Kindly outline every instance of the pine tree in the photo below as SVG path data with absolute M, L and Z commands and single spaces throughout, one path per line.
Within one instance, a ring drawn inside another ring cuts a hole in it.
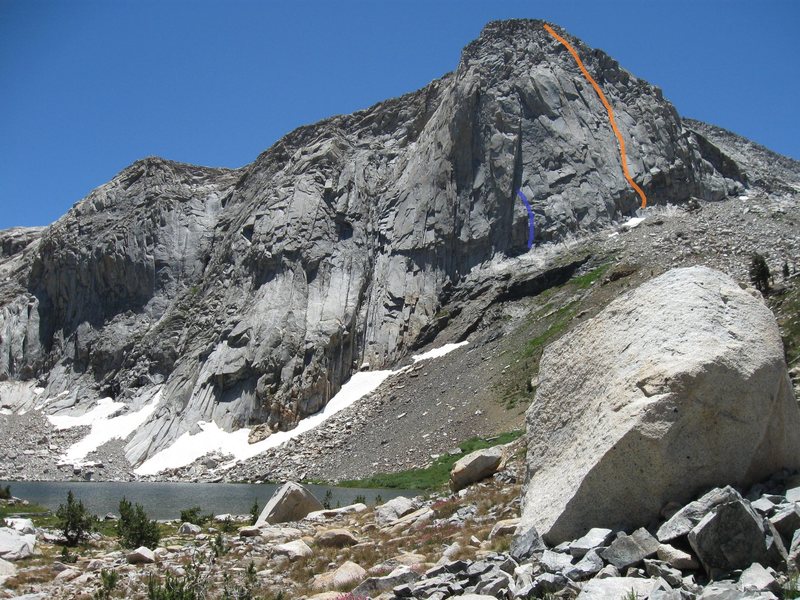
M 752 255 L 749 271 L 750 280 L 753 284 L 762 294 L 766 295 L 769 291 L 769 286 L 770 272 L 765 259 L 762 255 L 757 253 Z
M 66 505 L 61 504 L 56 512 L 56 516 L 58 520 L 58 525 L 62 532 L 67 545 L 71 546 L 75 546 L 86 538 L 95 527 L 96 517 L 89 513 L 81 501 L 76 502 L 72 491 L 70 489 L 68 492 Z

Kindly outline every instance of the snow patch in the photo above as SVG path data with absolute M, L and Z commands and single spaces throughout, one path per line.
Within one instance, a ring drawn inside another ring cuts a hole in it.
M 234 456 L 234 461 L 225 465 L 228 469 L 239 461 L 251 458 L 267 450 L 278 446 L 316 427 L 335 414 L 346 408 L 375 389 L 389 377 L 401 371 L 384 370 L 380 371 L 368 371 L 355 373 L 350 379 L 320 412 L 301 420 L 293 430 L 274 433 L 267 438 L 254 444 L 248 444 L 250 429 L 246 428 L 227 433 L 212 422 L 198 422 L 201 432 L 192 435 L 188 432 L 184 433 L 170 446 L 147 460 L 134 471 L 138 475 L 152 475 L 164 470 L 182 467 L 211 452 L 217 451 Z
M 422 354 L 412 356 L 412 359 L 415 363 L 420 361 L 443 356 L 458 348 L 470 343 L 467 341 L 462 341 L 464 342 L 446 344 L 438 348 L 436 348 Z
M 90 424 L 91 430 L 89 434 L 68 448 L 61 459 L 62 463 L 74 464 L 79 463 L 89 454 L 105 443 L 113 439 L 125 439 L 139 427 L 146 422 L 155 410 L 161 399 L 161 388 L 153 396 L 151 400 L 137 411 L 127 413 L 116 417 L 111 417 L 126 405 L 120 402 L 115 402 L 110 398 L 101 399 L 91 411 L 79 417 L 61 416 L 47 416 L 51 423 L 58 429 L 63 429 Z
M 200 432 L 193 435 L 186 431 L 170 446 L 159 452 L 141 464 L 135 471 L 138 476 L 154 475 L 162 471 L 186 466 L 205 455 L 214 452 L 233 456 L 233 460 L 219 468 L 226 469 L 233 467 L 237 462 L 251 458 L 269 449 L 277 447 L 300 435 L 317 427 L 332 416 L 350 406 L 379 387 L 388 378 L 408 370 L 410 366 L 395 370 L 362 371 L 354 374 L 320 412 L 301 420 L 293 430 L 273 433 L 265 439 L 253 444 L 248 443 L 250 428 L 244 428 L 231 432 L 224 431 L 214 422 L 199 422 Z M 448 344 L 419 355 L 412 356 L 413 363 L 442 356 L 469 343 L 465 341 L 458 343 Z
M 645 221 L 646 217 L 634 217 L 622 224 L 622 227 L 628 229 L 632 229 L 636 227 Z
M 80 416 L 58 415 L 48 415 L 47 417 L 51 424 L 58 430 L 62 430 L 80 426 L 91 425 L 98 421 L 105 420 L 125 406 L 124 403 L 114 401 L 110 398 L 102 398 L 97 403 L 93 409 L 86 413 Z

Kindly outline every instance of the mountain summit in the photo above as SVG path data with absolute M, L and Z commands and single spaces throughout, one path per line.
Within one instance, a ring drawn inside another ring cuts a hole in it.
M 360 367 L 389 368 L 435 338 L 441 307 L 459 293 L 466 278 L 527 254 L 528 213 L 516 194 L 521 189 L 530 200 L 536 223 L 535 256 L 546 256 L 539 246 L 598 231 L 633 214 L 640 202 L 623 176 L 618 146 L 602 104 L 563 45 L 545 31 L 541 20 L 492 21 L 463 51 L 457 69 L 417 91 L 349 115 L 337 116 L 293 131 L 240 170 L 211 169 L 151 158 L 136 162 L 76 204 L 67 214 L 46 229 L 0 231 L 0 393 L 7 412 L 37 409 L 61 419 L 104 410 L 131 415 L 132 429 L 121 431 L 126 459 L 135 466 L 206 422 L 228 431 L 265 423 L 271 431 L 290 429 L 301 419 L 322 409 Z M 748 168 L 727 155 L 700 123 L 689 128 L 658 88 L 632 75 L 602 51 L 593 49 L 556 27 L 572 43 L 613 107 L 626 145 L 630 172 L 654 206 L 724 199 L 745 189 Z M 462 305 L 481 301 L 479 290 Z

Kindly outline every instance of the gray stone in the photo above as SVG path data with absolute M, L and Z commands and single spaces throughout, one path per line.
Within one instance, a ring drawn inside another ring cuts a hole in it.
M 376 520 L 380 523 L 389 523 L 407 515 L 411 513 L 417 509 L 417 503 L 413 500 L 402 496 L 398 496 L 385 503 L 376 507 L 375 512 Z
M 790 568 L 797 570 L 800 570 L 800 529 L 794 533 L 790 546 L 787 562 Z
M 527 414 L 529 478 L 523 504 L 522 523 L 535 526 L 549 545 L 582 535 L 590 526 L 626 529 L 655 521 L 666 501 L 688 502 L 693 491 L 729 482 L 745 487 L 781 469 L 800 467 L 800 411 L 789 384 L 781 339 L 775 318 L 764 302 L 745 291 L 729 276 L 706 267 L 675 268 L 612 301 L 601 313 L 581 323 L 545 348 L 539 368 L 540 383 Z M 709 427 L 709 410 L 715 415 L 714 427 Z
M 741 495 L 729 485 L 723 488 L 716 488 L 710 491 L 697 500 L 691 502 L 668 519 L 657 531 L 656 536 L 660 542 L 668 542 L 686 535 L 715 507 L 722 504 L 742 499 Z
M 786 545 L 790 544 L 795 531 L 800 530 L 800 504 L 796 503 L 780 511 L 770 518 L 770 521 L 781 536 Z
M 274 552 L 277 554 L 286 556 L 292 561 L 311 556 L 313 553 L 312 549 L 302 540 L 293 540 L 295 541 L 288 542 L 274 546 Z
M 673 567 L 680 570 L 693 570 L 701 568 L 699 563 L 688 553 L 678 549 L 668 544 L 660 544 L 657 551 L 658 558 Z
M 301 485 L 293 482 L 288 482 L 278 489 L 273 495 L 265 506 L 256 522 L 257 527 L 266 524 L 273 524 L 301 520 L 311 512 L 319 510 L 323 508 L 320 502 L 315 498 L 311 492 Z
M 644 565 L 645 571 L 650 578 L 661 578 L 673 587 L 679 587 L 683 584 L 681 571 L 672 567 L 665 562 L 656 560 L 644 559 Z
M 580 538 L 569 544 L 569 552 L 575 557 L 579 558 L 584 556 L 589 550 L 603 546 L 606 546 L 613 536 L 613 532 L 611 529 L 599 528 L 593 528 Z
M 778 594 L 781 592 L 781 586 L 771 573 L 759 563 L 754 563 L 742 572 L 738 583 L 740 588 L 744 591 L 769 591 Z
M 452 491 L 456 492 L 472 484 L 482 480 L 494 474 L 502 466 L 506 452 L 502 445 L 489 448 L 477 450 L 468 454 L 456 461 L 451 470 L 450 477 L 450 487 Z
M 552 551 L 546 548 L 539 559 L 539 563 L 548 573 L 560 573 L 572 567 L 572 559 L 569 555 Z
M 155 553 L 147 547 L 141 546 L 127 554 L 126 558 L 128 563 L 133 564 L 150 564 L 155 562 Z
M 756 591 L 746 592 L 741 590 L 733 584 L 721 582 L 714 582 L 704 588 L 697 598 L 697 600 L 777 600 L 776 596 L 770 592 L 754 592 Z
M 0 558 L 9 561 L 14 561 L 26 558 L 32 555 L 34 551 L 36 543 L 36 539 L 35 535 L 29 534 L 24 534 L 10 528 L 2 527 L 0 530 Z
M 716 578 L 733 570 L 746 568 L 755 562 L 777 566 L 786 559 L 786 552 L 779 537 L 770 535 L 766 527 L 769 523 L 755 513 L 744 500 L 737 500 L 716 507 L 714 511 L 706 515 L 690 532 L 688 538 L 693 550 L 709 576 Z
M 621 570 L 639 564 L 642 560 L 655 554 L 658 549 L 658 542 L 645 529 L 639 529 L 630 536 L 622 534 L 613 541 L 608 548 L 600 552 L 602 558 L 616 567 Z
M 770 516 L 775 512 L 776 506 L 774 502 L 770 499 L 763 496 L 755 501 L 751 503 L 751 507 L 759 513 L 766 516 Z
M 16 575 L 17 573 L 17 569 L 15 565 L 8 561 L 0 557 L 0 587 L 5 581 L 5 580 Z
M 181 524 L 178 530 L 178 533 L 186 535 L 195 535 L 201 533 L 201 527 L 195 524 L 187 522 Z M 241 536 L 241 530 L 240 533 Z
M 656 580 L 636 578 L 620 577 L 610 577 L 601 579 L 594 579 L 586 583 L 577 596 L 578 600 L 601 600 L 618 599 L 624 597 L 632 592 L 641 598 L 646 598 L 659 586 Z
M 546 547 L 541 537 L 534 526 L 525 526 L 519 525 L 513 539 L 509 553 L 515 560 L 519 562 L 544 551 Z
M 380 577 L 370 577 L 366 579 L 353 589 L 353 595 L 358 596 L 376 596 L 381 593 L 390 591 L 394 588 L 401 585 L 415 582 L 422 578 L 420 574 L 405 566 L 400 566 L 387 575 Z
M 592 549 L 583 556 L 576 564 L 569 568 L 564 570 L 563 574 L 572 581 L 582 581 L 590 578 L 599 573 L 603 568 L 604 564 L 602 559 L 598 553 L 597 549 Z
M 800 487 L 795 487 L 787 490 L 785 496 L 787 501 L 794 503 L 800 502 Z

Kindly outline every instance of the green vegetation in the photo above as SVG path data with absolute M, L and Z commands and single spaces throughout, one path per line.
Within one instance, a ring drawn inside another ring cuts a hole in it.
M 118 573 L 112 569 L 101 569 L 101 587 L 93 596 L 94 600 L 107 600 L 113 597 L 112 595 L 116 588 L 119 577 Z
M 160 532 L 157 522 L 149 520 L 141 504 L 137 503 L 134 507 L 124 496 L 119 505 L 120 518 L 117 524 L 117 532 L 120 538 L 120 542 L 124 547 L 133 548 L 144 546 L 151 548 L 155 548 L 160 538 Z
M 255 499 L 250 511 L 250 524 L 253 525 L 256 523 L 260 514 L 260 509 L 257 497 Z
M 572 278 L 569 282 L 575 285 L 580 289 L 586 289 L 596 282 L 598 280 L 613 266 L 614 262 L 607 262 L 597 267 L 586 274 Z
M 437 489 L 448 483 L 451 468 L 456 461 L 465 455 L 476 450 L 490 447 L 511 442 L 521 436 L 523 432 L 520 430 L 504 433 L 494 438 L 473 438 L 462 443 L 459 447 L 461 452 L 457 454 L 440 456 L 428 467 L 421 469 L 414 469 L 392 473 L 377 474 L 367 479 L 342 481 L 337 484 L 342 487 L 375 488 L 390 488 L 428 490 Z
M 765 259 L 762 255 L 756 253 L 751 256 L 751 263 L 749 269 L 749 273 L 750 279 L 753 284 L 762 294 L 766 295 L 769 291 L 769 282 L 771 275 Z
M 221 600 L 255 600 L 255 591 L 258 585 L 258 581 L 256 569 L 254 564 L 251 560 L 244 574 L 242 583 L 236 585 L 233 583 L 232 578 L 227 572 L 224 576 L 223 583 L 223 592 Z
M 526 345 L 523 352 L 523 356 L 527 358 L 534 357 L 540 355 L 545 345 L 555 337 L 564 331 L 575 314 L 577 301 L 574 301 L 559 309 L 553 314 L 554 320 L 544 333 L 531 339 Z
M 796 285 L 780 290 L 770 298 L 769 304 L 775 314 L 779 324 L 784 344 L 785 354 L 787 364 L 791 368 L 800 361 L 800 286 Z
M 781 595 L 785 599 L 795 599 L 800 598 L 800 583 L 798 580 L 800 576 L 796 573 L 791 575 L 782 589 L 783 594 Z
M 195 506 L 190 508 L 180 511 L 180 521 L 191 523 L 199 526 L 203 526 L 213 518 L 213 514 L 201 515 L 201 507 Z
M 5 487 L 0 486 L 0 499 L 3 500 L 8 500 L 12 497 L 10 489 L 10 485 L 6 485 Z
M 86 539 L 94 528 L 97 518 L 89 513 L 81 501 L 76 502 L 72 491 L 70 489 L 68 492 L 66 505 L 61 504 L 56 512 L 57 524 L 63 535 L 68 546 L 74 546 Z

